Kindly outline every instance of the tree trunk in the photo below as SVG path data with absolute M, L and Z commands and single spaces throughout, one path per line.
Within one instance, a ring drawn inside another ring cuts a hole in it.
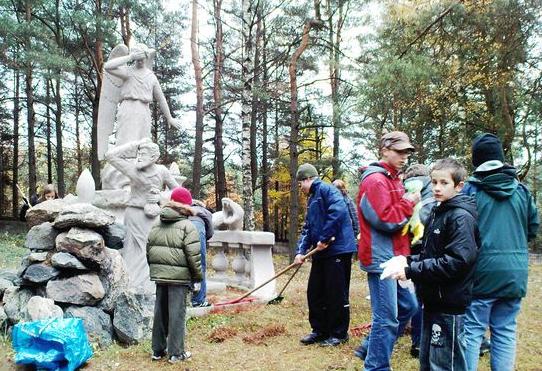
M 35 146 L 35 122 L 34 99 L 33 74 L 33 67 L 31 61 L 27 61 L 25 66 L 26 72 L 26 85 L 27 119 L 28 152 L 28 195 L 29 197 L 37 193 L 36 157 Z M 30 4 L 26 1 L 25 6 L 25 20 L 29 28 L 32 20 L 32 9 Z M 28 54 L 32 48 L 30 37 L 25 35 L 25 50 Z
M 262 205 L 263 227 L 263 231 L 270 231 L 269 197 L 268 195 L 269 185 L 269 180 L 268 147 L 268 108 L 269 106 L 267 94 L 264 94 L 261 107 L 262 107 L 261 118 L 262 116 L 262 182 L 261 186 L 262 192 Z M 261 85 L 263 91 L 268 85 L 268 70 L 267 63 L 266 42 L 267 40 L 266 35 L 265 20 L 260 18 L 261 26 L 262 45 L 261 49 L 262 53 L 262 81 Z
M 130 24 L 130 18 L 129 16 L 130 12 L 130 8 L 128 7 L 122 6 L 120 9 L 120 18 L 121 32 L 121 36 L 125 45 L 129 47 L 130 42 L 132 34 Z
M 51 80 L 47 76 L 46 81 L 46 102 L 45 100 L 46 108 L 46 134 L 47 156 L 47 183 L 49 184 L 53 183 L 52 170 L 52 161 L 53 163 L 52 154 L 51 127 L 51 104 L 50 106 L 51 101 L 50 97 L 51 93 Z
M 197 101 L 196 104 L 196 120 L 195 143 L 193 169 L 193 179 L 192 190 L 193 194 L 196 198 L 200 198 L 201 188 L 202 161 L 203 151 L 203 133 L 204 129 L 203 124 L 203 84 L 202 69 L 200 61 L 198 43 L 198 4 L 196 0 L 192 0 L 192 7 L 191 44 L 192 62 L 195 74 L 196 94 Z
M 101 87 L 102 86 L 103 68 L 104 61 L 103 56 L 103 31 L 98 21 L 96 24 L 96 35 L 94 55 L 97 82 L 96 80 L 96 89 L 92 103 L 92 118 L 91 141 L 91 149 L 90 153 L 91 159 L 91 171 L 96 185 L 99 190 L 101 182 L 100 175 L 100 165 L 97 153 L 97 145 L 98 139 L 97 135 L 98 115 L 98 111 Z M 101 5 L 101 0 L 97 0 L 95 5 L 96 15 L 100 17 L 102 12 Z
M 74 87 L 75 91 L 74 93 L 75 115 L 75 122 L 76 128 L 75 127 L 76 142 L 76 148 L 77 166 L 78 174 L 81 174 L 83 170 L 82 161 L 82 154 L 80 134 L 80 98 L 78 84 L 78 76 L 76 73 L 75 78 Z
M 55 82 L 55 100 L 56 106 L 55 117 L 56 139 L 56 163 L 57 185 L 58 196 L 64 198 L 65 192 L 64 161 L 62 134 L 62 110 L 61 87 L 61 70 L 57 68 Z M 56 0 L 56 12 L 55 16 L 56 34 L 55 32 L 56 42 L 60 50 L 64 50 L 61 33 L 60 14 L 60 0 Z
M 255 230 L 254 215 L 254 208 L 252 182 L 251 153 L 251 123 L 252 89 L 253 78 L 252 71 L 253 58 L 252 29 L 253 12 L 251 0 L 243 0 L 243 15 L 242 19 L 243 25 L 243 47 L 242 76 L 243 84 L 241 116 L 242 122 L 242 162 L 243 190 L 242 195 L 244 210 L 244 229 L 250 231 Z
M 225 171 L 223 148 L 223 123 L 222 100 L 222 85 L 221 87 L 223 68 L 224 57 L 223 50 L 223 35 L 221 13 L 222 0 L 214 0 L 214 15 L 216 28 L 215 43 L 215 56 L 214 67 L 213 90 L 215 125 L 214 141 L 215 157 L 215 167 L 216 181 L 215 192 L 216 210 L 222 210 L 221 199 L 225 197 L 227 193 Z
M 293 54 L 289 66 L 290 91 L 291 97 L 290 108 L 291 118 L 290 129 L 289 148 L 290 162 L 289 166 L 290 178 L 290 201 L 289 214 L 291 215 L 288 233 L 290 259 L 293 260 L 295 253 L 296 240 L 298 228 L 298 212 L 299 214 L 298 199 L 299 194 L 296 177 L 296 173 L 298 166 L 298 146 L 299 124 L 298 98 L 297 85 L 297 63 L 300 57 L 308 46 L 309 42 L 309 32 L 313 27 L 320 28 L 323 23 L 319 20 L 308 20 L 304 26 L 302 40 L 300 45 Z
M 332 166 L 333 178 L 340 178 L 340 145 L 341 115 L 339 103 L 340 64 L 340 51 L 341 33 L 344 22 L 343 5 L 343 1 L 339 0 L 338 7 L 338 17 L 336 26 L 334 29 L 333 18 L 333 12 L 331 8 L 331 0 L 327 0 L 327 9 L 329 17 L 328 24 L 330 52 L 330 62 L 329 69 L 331 90 L 332 110 L 333 144 L 333 151 Z M 335 30 L 335 39 L 334 37 Z
M 13 217 L 17 217 L 19 209 L 18 205 L 19 196 L 19 192 L 17 188 L 18 183 L 19 153 L 19 123 L 20 101 L 20 73 L 18 69 L 14 70 L 14 82 L 15 86 L 14 91 L 13 123 L 13 151 L 12 174 L 12 213 Z
M 260 82 L 261 64 L 260 66 L 261 43 L 262 34 L 261 29 L 261 14 L 258 2 L 256 5 L 256 13 L 258 18 L 256 22 L 256 32 L 254 57 L 253 80 L 253 85 L 255 88 L 252 92 L 250 142 L 251 171 L 252 179 L 252 187 L 253 193 L 257 186 L 258 172 L 257 138 L 257 131 L 258 115 L 260 107 L 260 101 L 259 97 L 262 87 Z M 254 90 L 257 92 L 254 95 Z
M 58 75 L 57 75 L 55 83 L 56 87 L 55 97 L 56 109 L 55 115 L 56 127 L 56 163 L 57 185 L 57 189 L 59 197 L 64 197 L 65 195 L 64 159 L 63 146 L 62 133 L 63 129 L 62 124 L 62 110 L 61 89 L 60 76 L 61 72 L 57 71 Z

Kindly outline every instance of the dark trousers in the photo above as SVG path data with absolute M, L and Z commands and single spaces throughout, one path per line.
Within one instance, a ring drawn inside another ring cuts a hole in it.
M 466 371 L 467 367 L 465 355 L 464 322 L 464 315 L 456 315 L 440 313 L 433 313 L 424 311 L 423 316 L 422 334 L 420 344 L 420 371 Z
M 188 291 L 188 286 L 163 284 L 156 283 L 156 298 L 154 312 L 154 320 L 152 332 L 152 349 L 155 354 L 161 354 L 167 349 L 169 356 L 180 356 L 184 351 L 185 328 L 186 306 L 186 299 Z
M 348 253 L 322 259 L 313 259 L 308 284 L 307 295 L 309 311 L 309 321 L 313 331 L 324 336 L 333 337 L 344 339 L 348 336 L 348 330 L 350 318 L 349 297 L 349 292 L 351 272 L 351 253 Z

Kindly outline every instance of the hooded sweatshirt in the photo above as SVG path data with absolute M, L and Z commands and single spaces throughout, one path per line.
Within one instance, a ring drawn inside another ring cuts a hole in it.
M 455 314 L 463 314 L 471 301 L 474 269 L 480 243 L 478 230 L 476 222 L 477 215 L 475 202 L 471 197 L 461 194 L 439 204 L 432 209 L 429 223 L 425 229 L 422 253 L 407 258 L 408 266 L 405 270 L 406 277 L 412 279 L 417 285 L 424 306 L 424 310 L 429 312 Z
M 474 277 L 473 296 L 481 298 L 520 298 L 526 296 L 528 271 L 528 241 L 535 237 L 539 226 L 539 220 L 537 211 L 533 198 L 525 186 L 518 181 L 515 175 L 515 169 L 506 166 L 498 172 L 477 174 L 469 179 L 463 192 L 475 197 L 479 215 L 478 220 L 482 243 Z

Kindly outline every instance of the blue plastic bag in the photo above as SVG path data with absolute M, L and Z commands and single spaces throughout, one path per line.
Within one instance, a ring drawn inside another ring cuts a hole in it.
M 38 321 L 17 323 L 14 327 L 12 334 L 12 345 L 15 352 L 15 362 L 18 364 L 32 364 L 39 368 L 44 368 L 52 370 L 69 371 L 73 371 L 87 361 L 93 354 L 82 320 L 78 318 L 56 318 Z

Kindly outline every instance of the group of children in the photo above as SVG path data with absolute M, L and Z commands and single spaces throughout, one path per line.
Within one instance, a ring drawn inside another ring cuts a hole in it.
M 423 236 L 418 243 L 414 243 L 411 256 L 398 255 L 383 264 L 383 277 L 401 281 L 412 280 L 423 308 L 421 336 L 417 337 L 419 318 L 413 317 L 413 342 L 419 344 L 420 370 L 476 370 L 481 342 L 487 329 L 491 331 L 491 370 L 513 370 L 515 360 L 516 320 L 521 300 L 526 294 L 528 259 L 527 241 L 535 237 L 539 223 L 535 204 L 528 190 L 518 180 L 514 168 L 505 164 L 502 146 L 498 138 L 491 134 L 482 134 L 474 140 L 472 149 L 474 174 L 468 181 L 466 169 L 456 160 L 449 158 L 436 161 L 430 172 L 430 185 L 426 180 L 423 167 L 412 167 L 405 172 L 405 186 L 414 179 L 425 180 L 423 187 L 416 190 L 432 188 L 432 196 L 426 192 L 418 203 Z M 411 227 L 411 236 L 416 240 L 417 231 Z
M 406 194 L 400 201 L 414 210 L 414 216 L 408 224 L 413 243 L 412 253 L 408 255 L 394 245 L 391 259 L 380 265 L 381 278 L 389 278 L 401 281 L 413 280 L 422 310 L 412 324 L 421 323 L 421 334 L 418 338 L 420 370 L 476 370 L 479 348 L 486 330 L 490 329 L 492 338 L 491 363 L 493 370 L 512 370 L 514 366 L 516 319 L 522 298 L 526 294 L 527 271 L 527 242 L 535 236 L 539 224 L 537 211 L 532 196 L 516 177 L 515 169 L 505 164 L 502 146 L 498 138 L 491 134 L 485 134 L 474 140 L 473 153 L 474 176 L 467 180 L 467 172 L 461 163 L 454 159 L 448 158 L 436 161 L 429 172 L 419 165 L 410 168 L 405 174 L 406 187 L 417 195 Z M 203 256 L 197 228 L 189 219 L 198 214 L 193 208 L 190 192 L 182 187 L 173 190 L 171 202 L 162 209 L 159 223 L 154 226 L 149 237 L 147 254 L 152 280 L 157 282 L 157 292 L 152 347 L 152 360 L 160 359 L 168 353 L 170 362 L 174 363 L 189 358 L 191 353 L 184 351 L 184 326 L 186 299 L 190 284 L 202 280 L 201 262 Z M 405 138 L 392 138 L 388 150 L 397 152 L 395 159 L 398 168 L 405 163 L 403 152 L 411 149 L 394 149 L 393 145 L 405 143 Z M 363 205 L 364 197 L 359 197 L 359 216 L 363 219 L 364 209 L 371 210 L 371 204 Z M 340 344 L 347 336 L 325 339 L 332 345 Z M 365 357 L 372 352 L 369 342 L 364 349 L 356 349 Z M 303 344 L 313 343 L 318 334 L 312 332 Z M 367 258 L 360 249 L 360 261 L 363 267 Z M 316 170 L 312 176 L 299 178 L 317 181 Z M 372 369 L 366 360 L 365 370 Z M 396 221 L 398 225 L 406 225 L 405 221 Z M 350 212 L 352 222 L 356 213 Z M 363 234 L 363 221 L 359 222 Z

